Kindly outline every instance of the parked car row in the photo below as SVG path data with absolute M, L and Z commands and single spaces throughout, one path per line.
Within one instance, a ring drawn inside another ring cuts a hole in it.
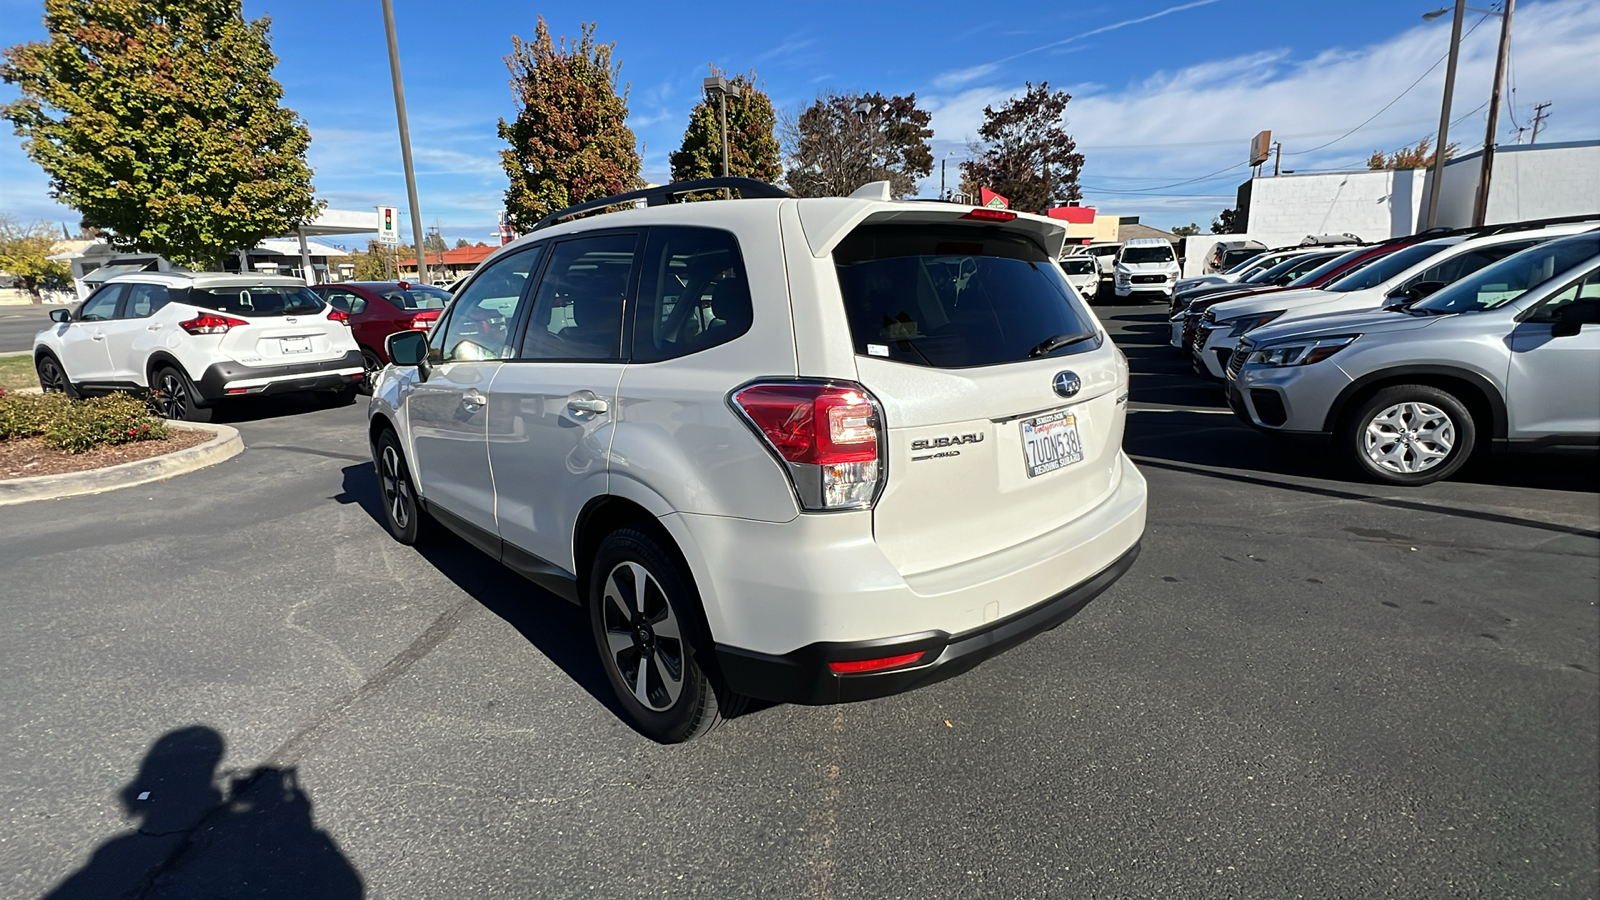
M 1424 484 L 1450 476 L 1480 450 L 1492 447 L 1594 446 L 1600 438 L 1600 215 L 1413 236 L 1339 252 L 1285 285 L 1259 281 L 1195 297 L 1171 318 L 1171 343 L 1188 354 L 1197 371 L 1225 382 L 1230 406 L 1244 422 L 1275 435 L 1331 437 L 1335 450 L 1369 478 L 1393 484 Z M 1321 250 L 1288 260 L 1302 266 L 1317 263 Z

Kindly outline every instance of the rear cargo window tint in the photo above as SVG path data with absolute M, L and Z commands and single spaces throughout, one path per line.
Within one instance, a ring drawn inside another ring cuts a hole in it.
M 889 225 L 860 227 L 841 243 L 833 255 L 857 354 L 940 368 L 958 368 L 1001 364 L 1093 346 L 1089 341 L 1064 343 L 1071 338 L 1097 335 L 1097 329 L 1080 309 L 1063 273 L 1039 245 L 1020 235 L 990 226 Z M 1059 343 L 1056 350 L 1041 349 Z
M 193 288 L 174 298 L 175 302 L 229 314 L 251 317 L 300 315 L 316 313 L 324 308 L 324 302 L 308 288 L 282 285 L 248 285 L 208 288 Z

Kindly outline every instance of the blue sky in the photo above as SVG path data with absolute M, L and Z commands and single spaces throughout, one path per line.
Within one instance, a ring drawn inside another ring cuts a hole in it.
M 1450 17 L 1425 23 L 1420 16 L 1445 0 L 1343 0 L 1263 3 L 1244 0 L 1092 0 L 1076 3 L 829 3 L 732 5 L 725 21 L 707 21 L 704 3 L 441 4 L 396 0 L 396 14 L 424 223 L 440 225 L 447 239 L 489 240 L 506 183 L 498 161 L 497 119 L 515 114 L 503 61 L 512 33 L 530 37 L 540 13 L 556 35 L 576 35 L 583 20 L 597 21 L 599 40 L 614 42 L 630 92 L 630 124 L 644 147 L 644 177 L 662 183 L 709 64 L 756 74 L 779 108 L 797 109 L 825 89 L 915 93 L 934 114 L 935 158 L 949 158 L 951 185 L 986 104 L 1003 102 L 1031 79 L 1070 91 L 1069 128 L 1087 159 L 1082 176 L 1087 203 L 1161 227 L 1208 220 L 1232 202 L 1251 134 L 1270 127 L 1284 144 L 1284 166 L 1299 171 L 1358 168 L 1373 150 L 1399 148 L 1435 131 L 1442 85 L 1447 42 Z M 310 124 L 317 193 L 336 209 L 406 204 L 380 10 L 376 1 L 245 0 L 247 16 L 269 15 L 287 103 Z M 1524 0 L 1515 9 L 1510 115 L 1503 111 L 1501 141 L 1513 141 L 1538 102 L 1554 102 L 1540 142 L 1600 139 L 1600 1 Z M 1489 18 L 1464 41 L 1451 134 L 1465 153 L 1481 146 L 1498 21 Z M 77 216 L 49 200 L 46 180 L 7 129 L 0 137 L 0 212 L 22 220 L 77 222 Z M 0 44 L 43 37 L 38 1 L 0 0 Z M 938 167 L 922 187 L 930 196 L 938 191 Z M 14 99 L 14 89 L 0 85 L 0 100 Z

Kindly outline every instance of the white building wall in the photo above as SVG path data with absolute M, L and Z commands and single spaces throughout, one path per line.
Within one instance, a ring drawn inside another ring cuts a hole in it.
M 1561 144 L 1497 147 L 1485 224 L 1493 224 L 1594 213 L 1600 213 L 1600 142 Z M 1470 226 L 1481 165 L 1480 152 L 1447 163 L 1440 198 L 1438 224 L 1445 227 Z
M 1421 199 L 1421 170 L 1373 170 L 1368 171 L 1260 177 L 1253 179 L 1247 225 L 1251 233 L 1294 235 L 1296 240 L 1309 234 L 1352 233 L 1370 242 L 1413 232 Z

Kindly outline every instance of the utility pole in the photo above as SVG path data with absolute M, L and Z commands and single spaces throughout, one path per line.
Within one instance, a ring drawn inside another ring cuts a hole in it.
M 1454 12 L 1440 120 L 1428 201 L 1424 230 L 1436 227 L 1437 211 L 1445 166 L 1449 121 L 1456 75 L 1462 27 L 1466 9 L 1466 0 L 1456 0 Z
M 1532 135 L 1530 141 L 1530 145 L 1535 144 L 1544 119 L 1548 118 L 1548 114 L 1546 111 L 1552 104 L 1550 101 L 1535 105 L 1535 114 L 1532 125 Z
M 1279 177 L 1281 169 L 1281 142 L 1274 142 L 1274 177 Z
M 946 192 L 946 167 L 947 157 L 941 158 L 940 165 L 941 178 L 940 187 L 940 200 L 948 200 Z
M 1489 105 L 1486 137 L 1482 152 L 1479 184 L 1474 206 L 1473 225 L 1478 226 L 1485 224 L 1491 181 L 1500 102 L 1508 54 L 1515 0 L 1505 0 L 1497 58 Z
M 395 92 L 395 116 L 400 122 L 400 162 L 405 163 L 405 197 L 411 202 L 411 238 L 416 244 L 416 281 L 427 284 L 427 248 L 422 245 L 422 208 L 416 200 L 416 171 L 411 165 L 411 128 L 405 120 L 405 89 L 400 83 L 400 48 L 395 41 L 395 9 L 394 0 L 381 0 L 384 5 L 384 32 L 389 38 L 389 76 L 394 78 Z

